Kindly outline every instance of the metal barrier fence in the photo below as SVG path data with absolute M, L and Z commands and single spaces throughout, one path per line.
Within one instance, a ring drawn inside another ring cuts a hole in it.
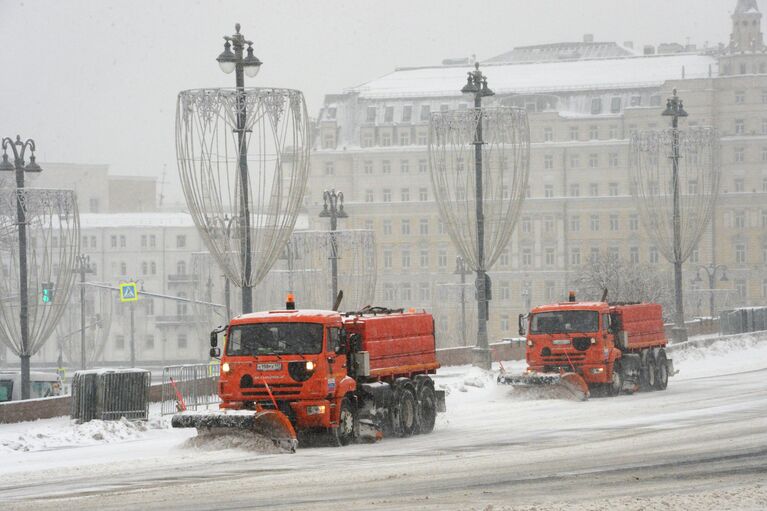
M 767 330 L 767 307 L 747 307 L 722 312 L 720 316 L 720 332 L 725 335 L 751 332 Z
M 163 368 L 161 415 L 174 414 L 180 410 L 179 398 L 182 400 L 187 410 L 196 410 L 220 402 L 217 386 L 219 378 L 220 364 L 190 364 L 186 365 L 167 366 Z
M 117 420 L 123 417 L 130 420 L 146 420 L 148 416 L 149 390 L 151 382 L 151 372 L 138 369 L 123 369 L 111 370 L 99 369 L 88 371 L 77 371 L 73 379 L 72 386 L 71 417 L 83 423 L 94 419 L 105 420 Z

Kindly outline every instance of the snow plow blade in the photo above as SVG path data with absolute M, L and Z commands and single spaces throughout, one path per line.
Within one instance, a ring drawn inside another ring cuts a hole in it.
M 249 431 L 270 439 L 277 447 L 290 452 L 295 452 L 298 444 L 296 433 L 288 418 L 281 412 L 273 410 L 263 410 L 259 411 L 244 411 L 212 413 L 205 413 L 185 412 L 176 414 L 172 417 L 171 424 L 173 428 L 197 428 L 199 432 L 209 432 L 213 430 L 228 430 Z
M 587 400 L 590 395 L 588 385 L 582 377 L 576 373 L 570 372 L 561 374 L 539 373 L 529 373 L 522 375 L 507 375 L 503 374 L 498 376 L 498 383 L 510 385 L 523 392 L 528 392 L 539 398 Z

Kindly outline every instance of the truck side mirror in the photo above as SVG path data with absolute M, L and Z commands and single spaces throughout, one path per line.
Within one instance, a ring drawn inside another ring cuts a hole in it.
M 221 354 L 220 348 L 216 347 L 212 347 L 210 350 L 210 357 L 213 358 L 219 358 Z
M 351 350 L 354 352 L 360 351 L 361 345 L 361 336 L 357 333 L 352 333 L 349 337 Z
M 218 340 L 217 335 L 219 334 L 215 330 L 210 333 L 210 344 L 211 348 L 216 348 L 218 344 Z
M 525 336 L 526 334 L 526 330 L 524 324 L 524 322 L 527 316 L 526 314 L 519 314 L 518 320 L 519 334 L 521 336 Z

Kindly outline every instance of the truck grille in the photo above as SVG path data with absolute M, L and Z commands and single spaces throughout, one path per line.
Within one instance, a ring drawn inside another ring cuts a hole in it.
M 585 353 L 558 353 L 541 357 L 544 364 L 551 365 L 578 365 L 583 363 L 586 357 Z
M 297 398 L 301 392 L 302 384 L 284 383 L 273 383 L 268 385 L 273 396 L 277 399 Z M 251 397 L 258 399 L 269 399 L 269 393 L 266 387 L 263 383 L 254 383 L 253 385 L 242 389 L 242 396 Z

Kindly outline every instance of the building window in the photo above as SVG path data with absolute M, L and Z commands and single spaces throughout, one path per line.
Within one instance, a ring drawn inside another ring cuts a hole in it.
M 546 184 L 548 185 L 544 185 L 544 197 L 550 198 L 554 196 L 554 190 L 553 185 L 552 185 Z
M 399 144 L 402 146 L 410 145 L 410 133 L 407 131 L 401 131 L 399 134 Z
M 629 252 L 629 260 L 631 264 L 638 264 L 639 262 L 639 247 L 630 247 Z
M 156 235 L 151 235 L 149 236 L 150 248 L 156 248 Z
M 186 246 L 186 236 L 184 235 L 177 235 L 176 240 L 176 247 L 179 248 L 185 248 Z
M 409 202 L 410 200 L 409 188 L 402 188 L 401 191 L 401 202 Z
M 619 259 L 619 248 L 617 247 L 608 247 L 607 252 L 608 259 L 614 261 Z
M 741 147 L 739 147 L 734 149 L 734 158 L 735 162 L 740 163 L 744 162 L 744 158 L 745 148 Z
M 410 235 L 410 220 L 408 219 L 402 219 L 401 222 L 401 234 L 404 235 Z
M 599 137 L 599 133 L 598 126 L 594 125 L 591 125 L 589 129 L 589 136 L 590 140 L 597 140 Z
M 156 275 L 157 273 L 157 267 L 156 262 L 152 261 L 150 263 L 150 272 L 152 275 Z
M 746 248 L 745 244 L 736 244 L 735 249 L 735 259 L 736 263 L 741 264 L 746 264 Z
M 690 255 L 689 259 L 691 263 L 698 263 L 699 261 L 699 250 L 696 246 L 696 248 L 694 248 Z
M 614 196 L 612 197 L 618 196 L 619 192 L 619 187 L 618 183 L 613 182 L 608 184 L 609 196 Z
M 146 248 L 147 246 L 147 235 L 141 235 L 141 246 L 142 248 Z
M 591 231 L 595 232 L 599 231 L 599 216 L 597 215 L 591 215 L 590 218 L 590 227 Z
M 747 290 L 746 281 L 738 278 L 735 282 L 735 288 L 737 296 L 741 300 L 745 300 L 747 297 Z
M 122 235 L 120 235 L 120 247 L 122 248 L 126 248 L 126 236 Z
M 447 250 L 441 248 L 438 252 L 438 266 L 443 269 L 447 267 Z
M 554 231 L 554 218 L 551 216 L 548 216 L 544 217 L 544 230 L 546 233 L 550 233 Z
M 421 249 L 420 252 L 420 264 L 421 268 L 428 268 L 429 264 L 429 253 L 428 249 Z
M 401 254 L 401 265 L 402 269 L 409 269 L 411 264 L 411 257 L 410 250 L 408 249 L 402 249 Z
M 761 227 L 763 228 L 767 228 L 767 211 L 766 209 L 762 209 L 764 210 L 761 210 Z
M 384 189 L 383 192 L 383 202 L 390 202 L 392 201 L 392 197 L 391 190 L 389 189 Z
M 427 172 L 428 168 L 427 160 L 419 160 L 418 169 L 419 174 L 424 174 Z
M 570 157 L 570 168 L 579 168 L 580 166 L 580 162 L 579 155 L 577 154 L 572 154 Z
M 91 213 L 98 213 L 99 211 L 99 199 L 97 198 L 90 198 L 89 201 L 89 209 Z
M 744 119 L 736 119 L 735 122 L 735 134 L 738 135 L 743 135 L 745 131 L 744 123 Z
M 579 138 L 579 128 L 576 126 L 571 126 L 569 131 L 570 133 L 570 140 L 573 141 L 577 141 Z
M 364 228 L 367 230 L 373 230 L 373 225 L 374 227 L 373 220 L 369 219 L 366 219 L 364 222 Z
M 544 142 L 549 142 L 553 141 L 553 129 L 550 127 L 545 127 L 543 130 L 543 134 Z
M 530 233 L 532 230 L 532 222 L 530 217 L 528 216 L 524 216 L 521 220 L 521 229 L 523 233 Z
M 393 114 L 394 110 L 393 106 L 386 106 L 384 110 L 384 122 L 389 123 L 393 122 Z
M 609 136 L 608 138 L 613 140 L 618 138 L 618 129 L 617 125 L 610 125 L 609 128 Z
M 127 265 L 125 262 L 121 262 L 120 265 L 120 274 L 121 276 L 125 276 L 127 273 Z
M 431 111 L 430 110 L 430 105 L 422 105 L 421 107 L 420 116 L 420 120 L 423 121 L 427 121 L 429 120 Z
M 610 153 L 609 158 L 609 166 L 612 168 L 617 168 L 619 164 L 618 153 Z
M 412 118 L 412 106 L 410 105 L 404 105 L 402 111 L 402 116 L 401 118 L 402 122 L 410 122 Z
M 639 228 L 639 218 L 637 214 L 631 214 L 629 217 L 629 230 L 632 231 L 637 231 Z
M 428 201 L 428 188 L 422 187 L 423 188 L 419 188 L 419 201 L 423 202 Z
M 528 248 L 524 248 L 523 250 L 522 248 L 522 265 L 527 267 L 532 266 L 532 249 Z
M 145 261 L 144 260 L 141 264 L 141 267 L 142 275 L 146 275 L 148 273 L 148 269 L 149 267 L 147 262 Z
M 384 220 L 383 220 L 382 224 L 383 234 L 386 235 L 391 235 L 392 233 L 392 221 L 388 219 Z
M 611 100 L 611 105 L 610 107 L 611 113 L 619 113 L 621 110 L 621 98 L 619 97 L 613 97 Z
M 579 232 L 580 230 L 580 217 L 577 215 L 570 217 L 570 231 L 573 232 Z
M 507 314 L 501 314 L 500 317 L 500 330 L 504 332 L 506 332 L 510 330 L 510 324 L 509 315 Z
M 375 122 L 376 118 L 376 107 L 374 106 L 368 106 L 366 110 L 366 122 L 372 123 Z
M 630 101 L 630 105 L 633 107 L 637 107 L 641 106 L 642 98 L 640 95 L 632 95 Z
M 649 250 L 649 260 L 650 264 L 657 264 L 659 261 L 659 252 L 657 248 L 657 247 L 652 246 Z
M 600 257 L 599 248 L 593 246 L 590 250 L 589 263 L 594 264 L 598 262 Z
M 395 300 L 395 290 L 393 284 L 389 283 L 385 283 L 383 291 L 385 301 L 392 302 Z
M 570 196 L 573 197 L 579 197 L 580 195 L 580 188 L 579 184 L 575 183 L 570 185 Z
M 737 104 L 741 104 L 745 103 L 745 91 L 741 90 L 737 90 L 733 93 L 735 94 L 735 103 Z
M 371 203 L 369 202 L 374 202 L 374 191 L 369 189 L 365 191 L 365 202 Z
M 550 247 L 549 247 L 545 249 L 545 264 L 548 266 L 554 266 L 555 262 L 555 249 Z
M 428 218 L 421 218 L 419 222 L 419 234 L 422 236 L 427 236 L 429 231 L 429 222 Z
M 364 174 L 368 175 L 372 175 L 373 173 L 373 162 L 369 160 L 367 160 L 363 162 L 363 170 Z
M 384 269 L 390 270 L 392 267 L 392 250 L 388 249 L 387 249 L 383 251 L 383 261 Z
M 506 267 L 509 265 L 510 259 L 509 249 L 505 248 L 502 252 L 500 258 L 499 264 L 502 266 Z
M 427 302 L 431 299 L 430 294 L 430 288 L 428 282 L 420 282 L 418 286 L 419 286 L 419 300 L 423 303 Z
M 366 131 L 362 133 L 361 138 L 362 138 L 361 143 L 362 147 L 366 148 L 368 147 L 372 147 L 374 139 L 373 138 L 373 133 Z
M 590 183 L 589 188 L 589 190 L 590 196 L 595 197 L 599 195 L 599 190 L 598 183 Z
M 544 169 L 553 169 L 553 155 L 545 155 L 544 158 Z
M 599 166 L 598 159 L 598 155 L 595 153 L 593 153 L 589 155 L 589 167 L 593 169 L 597 168 Z
M 324 172 L 326 176 L 330 176 L 334 175 L 334 163 L 332 162 L 325 162 L 324 165 Z
M 571 249 L 570 254 L 570 264 L 573 266 L 580 266 L 581 262 L 581 257 L 580 248 L 575 248 Z
M 745 212 L 743 211 L 736 211 L 734 217 L 734 221 L 736 230 L 737 229 L 741 229 L 745 228 Z
M 179 333 L 177 337 L 177 345 L 178 349 L 186 349 L 188 345 L 187 341 L 187 337 L 185 333 Z
M 332 132 L 327 132 L 323 135 L 322 144 L 323 149 L 331 149 L 335 147 L 335 134 Z
M 602 113 L 602 103 L 601 98 L 592 98 L 591 103 L 591 114 L 593 115 L 597 115 Z
M 611 214 L 609 217 L 610 232 L 611 231 L 615 232 L 619 230 L 619 218 L 617 214 Z
M 744 180 L 743 178 L 738 178 L 734 180 L 734 184 L 735 192 L 743 192 L 745 191 Z
M 386 132 L 388 133 L 382 133 L 381 136 L 381 145 L 385 147 L 388 147 L 392 145 L 392 138 L 391 133 Z

